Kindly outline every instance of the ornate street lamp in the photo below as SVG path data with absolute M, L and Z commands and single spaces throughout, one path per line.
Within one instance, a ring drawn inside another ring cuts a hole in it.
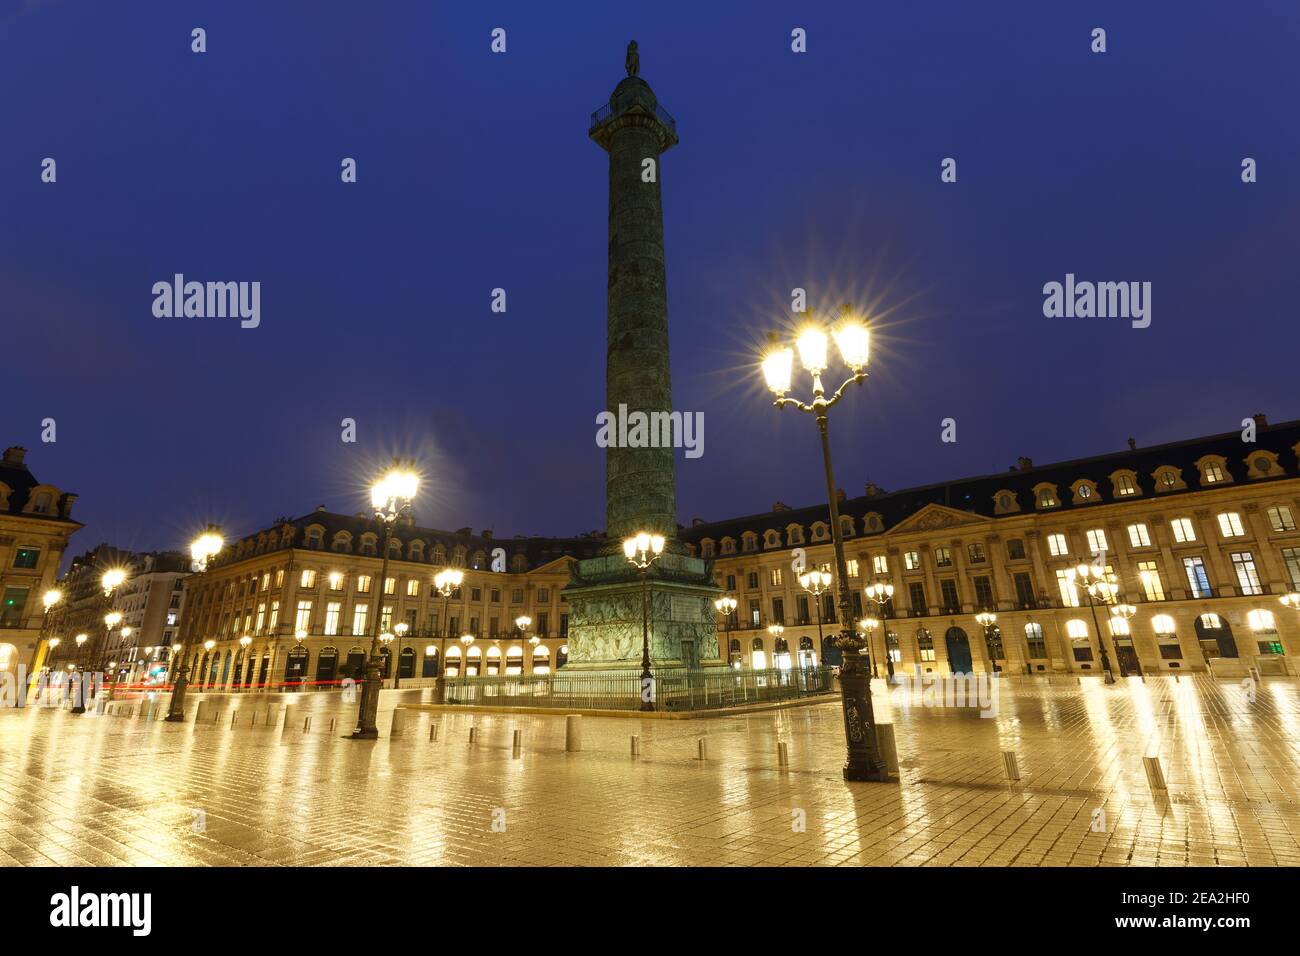
M 641 580 L 643 631 L 640 710 L 646 712 L 655 711 L 655 684 L 651 670 L 648 637 L 648 569 L 662 554 L 665 542 L 663 535 L 640 532 L 622 542 L 626 560 L 639 570 Z
M 238 640 L 241 647 L 241 653 L 242 665 L 240 669 L 240 680 L 241 688 L 252 684 L 252 661 L 248 650 L 254 639 L 249 635 L 245 634 Z
M 879 616 L 883 623 L 886 618 L 886 609 L 894 593 L 894 587 L 892 583 L 877 582 L 864 588 L 867 597 L 876 604 Z M 894 677 L 893 662 L 889 652 L 887 627 L 882 627 L 882 635 L 888 680 L 892 681 Z M 875 655 L 868 652 L 872 663 L 872 677 L 878 676 Z
M 397 638 L 397 653 L 394 659 L 395 663 L 393 673 L 394 689 L 400 688 L 400 662 L 402 646 L 402 640 L 410 628 L 406 622 L 399 622 L 393 629 Z
M 349 739 L 376 739 L 378 735 L 376 720 L 381 682 L 380 634 L 382 622 L 382 598 L 389 567 L 393 529 L 398 519 L 409 509 L 418 489 L 419 478 L 412 464 L 395 460 L 392 466 L 371 489 L 371 499 L 375 517 L 385 528 L 379 592 L 381 606 L 374 620 L 374 631 L 359 708 L 357 727 Z
M 1111 619 L 1110 623 L 1112 634 L 1116 641 L 1116 655 L 1123 671 L 1125 668 L 1123 659 L 1119 654 L 1119 647 L 1118 634 L 1128 635 L 1130 645 L 1136 662 L 1138 675 L 1141 681 L 1145 684 L 1145 679 L 1137 653 L 1136 642 L 1132 636 L 1130 622 L 1137 612 L 1137 608 L 1133 605 L 1125 603 L 1117 603 L 1110 607 Z
M 727 656 L 730 661 L 731 636 L 734 614 L 738 605 L 737 600 L 728 594 L 715 600 L 715 609 L 724 616 L 725 626 L 725 638 L 727 646 Z
M 848 756 L 842 773 L 846 780 L 886 782 L 890 780 L 879 751 L 870 694 L 869 673 L 860 656 L 865 642 L 852 630 L 852 607 L 828 433 L 828 410 L 841 399 L 848 385 L 865 381 L 869 350 L 868 329 L 852 317 L 846 305 L 839 324 L 832 334 L 843 360 L 852 373 L 830 397 L 826 395 L 821 376 L 828 366 L 828 339 L 825 331 L 813 325 L 803 329 L 796 342 L 802 365 L 812 378 L 812 400 L 808 402 L 786 397 L 791 387 L 794 350 L 777 342 L 775 337 L 761 364 L 768 388 L 776 395 L 775 407 L 790 405 L 815 416 L 820 435 L 839 594 L 841 632 L 836 642 L 844 656 L 840 679 Z
M 1293 591 L 1286 594 L 1279 598 L 1279 603 L 1292 610 L 1300 611 L 1300 592 Z
M 994 638 L 998 631 L 996 624 L 996 614 L 987 611 L 983 611 L 975 615 L 976 622 L 982 627 L 987 653 L 993 673 L 999 673 L 1002 669 L 998 663 L 999 655 L 994 651 L 1002 649 L 994 647 Z
M 820 596 L 829 589 L 833 579 L 829 572 L 818 570 L 801 573 L 798 578 L 801 587 L 813 597 L 813 603 L 815 607 L 818 632 L 818 652 L 824 659 L 825 641 L 823 634 Z
M 182 629 L 183 636 L 181 641 L 173 645 L 173 656 L 177 661 L 172 693 L 169 703 L 168 715 L 164 718 L 168 722 L 182 722 L 184 718 L 185 697 L 189 682 L 188 668 L 185 662 L 186 639 L 193 626 L 187 626 Z M 211 560 L 220 552 L 223 546 L 223 539 L 217 525 L 209 524 L 206 528 L 191 544 L 192 569 L 199 574 L 205 573 Z
M 767 627 L 768 633 L 773 637 L 773 657 L 772 666 L 776 667 L 776 655 L 780 640 L 784 632 L 785 628 L 782 624 L 777 623 Z
M 444 616 L 442 629 L 441 648 L 437 664 L 438 670 L 434 698 L 436 703 L 445 703 L 446 645 L 449 627 L 449 603 L 452 596 L 462 585 L 464 577 L 464 571 L 451 567 L 445 567 L 434 576 L 434 585 L 437 593 L 444 598 Z
M 1118 594 L 1118 588 L 1105 572 L 1085 562 L 1066 570 L 1067 578 L 1073 583 L 1080 584 L 1087 597 L 1101 656 L 1105 684 L 1115 684 L 1115 679 L 1111 667 L 1105 639 L 1101 633 L 1095 608 L 1097 603 L 1107 604 Z M 1121 659 L 1121 676 L 1127 676 Z

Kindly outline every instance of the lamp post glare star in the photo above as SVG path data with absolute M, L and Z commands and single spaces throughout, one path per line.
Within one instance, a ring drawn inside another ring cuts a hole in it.
M 640 711 L 655 711 L 655 685 L 651 670 L 648 637 L 648 569 L 662 554 L 666 542 L 662 535 L 641 532 L 623 541 L 624 554 L 629 563 L 638 569 L 641 577 L 643 633 L 641 680 L 641 698 Z
M 445 702 L 446 643 L 449 625 L 449 603 L 452 596 L 462 585 L 464 577 L 464 571 L 451 567 L 446 567 L 434 575 L 435 591 L 444 598 L 444 617 L 441 632 L 441 647 L 437 664 L 437 675 L 434 698 L 437 703 Z
M 844 656 L 840 677 L 847 752 L 843 775 L 847 781 L 890 781 L 879 751 L 869 685 L 869 672 L 862 659 L 863 640 L 852 628 L 852 607 L 828 433 L 828 410 L 842 398 L 848 385 L 865 381 L 869 350 L 869 332 L 844 306 L 838 327 L 831 333 L 850 375 L 828 398 L 821 377 L 828 367 L 828 338 L 824 330 L 814 325 L 803 328 L 796 341 L 802 366 L 812 379 L 812 400 L 807 402 L 785 396 L 791 390 L 794 350 L 779 343 L 774 335 L 761 365 L 768 388 L 777 396 L 773 404 L 779 409 L 789 405 L 814 415 L 819 429 L 828 500 L 828 507 L 838 580 L 841 631 L 836 641 Z
M 189 682 L 188 668 L 185 662 L 188 638 L 193 625 L 182 628 L 182 640 L 172 646 L 173 659 L 177 661 L 174 671 L 175 676 L 166 722 L 183 722 L 185 697 Z M 191 542 L 192 569 L 199 574 L 206 572 L 209 562 L 223 549 L 223 539 L 218 526 L 211 524 Z
M 381 680 L 381 657 L 382 595 L 387 581 L 394 525 L 409 508 L 418 490 L 419 478 L 412 464 L 395 460 L 392 466 L 371 489 L 371 501 L 375 517 L 385 528 L 380 581 L 381 606 L 374 620 L 374 631 L 359 708 L 357 727 L 349 739 L 376 739 L 378 735 L 376 720 Z
M 728 594 L 714 601 L 716 610 L 725 617 L 725 630 L 728 652 L 728 659 L 730 662 L 731 650 L 731 636 L 734 614 L 738 605 L 737 600 Z M 739 661 L 732 662 L 739 665 Z
M 1105 684 L 1115 684 L 1115 679 L 1111 666 L 1105 639 L 1101 633 L 1096 612 L 1096 603 L 1109 604 L 1118 595 L 1118 587 L 1104 570 L 1087 563 L 1081 563 L 1075 567 L 1066 570 L 1066 574 L 1069 581 L 1081 586 L 1087 597 L 1100 652 Z M 1127 677 L 1121 657 L 1120 661 L 1121 675 Z
M 867 597 L 877 605 L 878 613 L 883 622 L 886 617 L 886 607 L 892 599 L 894 588 L 893 584 L 877 582 L 864 588 Z M 886 664 L 888 679 L 892 682 L 894 675 L 893 660 L 889 653 L 887 629 L 882 629 L 882 634 L 884 645 L 884 657 Z M 869 652 L 872 663 L 872 677 L 878 676 L 875 656 Z

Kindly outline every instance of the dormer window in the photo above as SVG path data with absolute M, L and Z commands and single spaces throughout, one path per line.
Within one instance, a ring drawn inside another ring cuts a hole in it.
M 1034 488 L 1035 499 L 1039 509 L 1055 508 L 1060 506 L 1060 502 L 1057 496 L 1056 486 L 1051 484 L 1040 484 Z
M 1121 471 L 1113 474 L 1111 478 L 1113 493 L 1116 498 L 1138 495 L 1138 489 L 1133 472 Z
M 804 544 L 804 531 L 801 525 L 792 524 L 787 527 L 787 540 L 791 546 Z
M 764 548 L 779 548 L 781 544 L 780 532 L 770 529 L 764 534 Z
M 715 552 L 715 544 L 712 539 L 706 538 L 700 542 L 700 552 L 702 557 L 707 558 L 713 557 Z
M 742 536 L 742 549 L 746 552 L 751 552 L 757 550 L 757 535 L 752 532 L 745 532 Z

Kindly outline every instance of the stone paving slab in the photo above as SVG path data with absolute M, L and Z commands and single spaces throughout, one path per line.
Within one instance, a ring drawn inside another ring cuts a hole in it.
M 838 702 L 686 722 L 584 717 L 582 753 L 564 752 L 564 715 L 415 712 L 403 737 L 366 742 L 344 740 L 356 713 L 338 694 L 206 696 L 216 722 L 174 724 L 122 716 L 80 716 L 40 707 L 0 712 L 0 864 L 120 866 L 512 865 L 943 866 L 1300 865 L 1300 685 L 1293 679 L 1267 679 L 1256 688 L 1213 679 L 1133 679 L 1115 685 L 1006 682 L 992 718 L 967 709 L 902 706 L 899 690 L 873 685 L 878 716 L 895 724 L 901 770 L 898 784 L 849 784 L 842 781 L 843 731 Z M 386 733 L 394 707 L 427 703 L 429 691 L 384 691 L 379 726 Z M 1152 793 L 1141 762 L 1147 754 L 1159 754 L 1169 789 L 1166 796 Z M 251 726 L 246 715 L 271 703 L 285 706 L 277 727 Z M 1023 780 L 1012 785 L 1004 777 L 1000 750 L 1016 751 Z M 777 767 L 776 741 L 788 742 L 789 767 Z M 708 760 L 696 760 L 696 740 L 708 737 Z M 641 735 L 641 757 L 630 756 L 630 734 Z M 523 729 L 523 751 L 512 755 L 514 729 Z M 439 723 L 439 741 L 427 740 L 430 720 Z

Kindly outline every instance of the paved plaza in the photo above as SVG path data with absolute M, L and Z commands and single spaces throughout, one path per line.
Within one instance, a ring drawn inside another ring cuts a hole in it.
M 45 707 L 0 711 L 0 863 L 7 865 L 901 865 L 905 866 L 1300 865 L 1300 687 L 1293 679 L 1266 679 L 1257 689 L 1207 678 L 1128 680 L 1107 688 L 1095 678 L 1003 681 L 996 718 L 981 718 L 976 710 L 892 705 L 883 682 L 873 686 L 879 717 L 895 723 L 901 773 L 898 785 L 847 784 L 840 778 L 844 736 L 837 702 L 701 720 L 583 717 L 583 752 L 565 753 L 564 716 L 415 711 L 404 736 L 369 742 L 344 741 L 356 713 L 337 693 L 207 697 L 208 722 L 175 724 L 124 716 L 78 716 Z M 427 702 L 428 690 L 384 691 L 378 723 L 386 736 L 394 706 Z M 1154 797 L 1141 759 L 1158 752 L 1168 784 L 1168 797 Z M 1000 755 L 1015 750 L 1023 780 L 1008 784 Z M 267 704 L 285 704 L 289 718 L 266 727 Z M 778 767 L 777 741 L 788 743 L 789 766 Z M 512 753 L 512 731 L 523 729 L 523 751 Z M 697 737 L 707 737 L 707 760 L 697 760 Z M 641 756 L 630 755 L 631 734 L 641 735 Z

